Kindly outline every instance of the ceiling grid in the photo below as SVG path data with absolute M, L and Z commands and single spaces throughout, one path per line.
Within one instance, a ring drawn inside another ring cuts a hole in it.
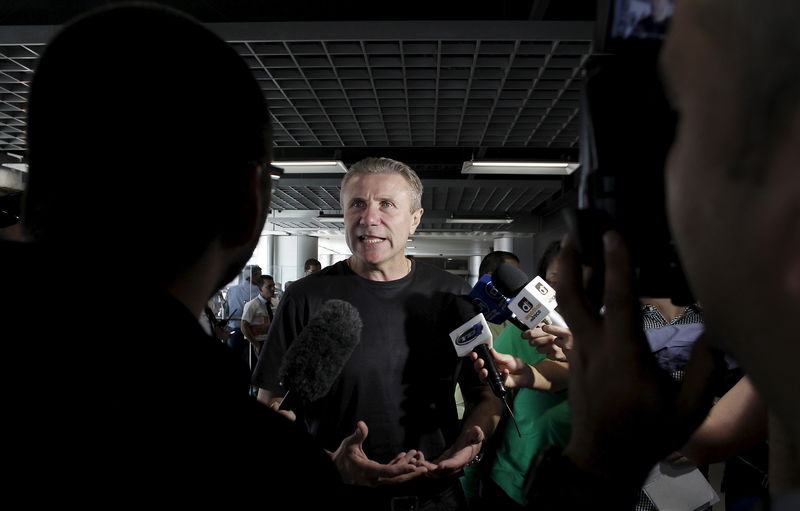
M 341 130 L 343 138 L 347 144 L 357 144 L 361 141 L 366 147 L 367 143 L 352 104 L 346 94 L 342 94 L 344 104 L 348 107 L 345 109 L 338 107 L 332 113 L 341 115 L 341 118 L 347 119 L 348 113 L 352 118 L 355 128 L 350 128 L 346 130 Z M 328 46 L 325 42 L 322 42 L 322 48 L 333 70 L 333 75 L 340 88 L 344 91 L 344 86 L 334 64 L 333 59 L 329 51 Z M 359 140 L 355 140 L 350 136 L 355 134 Z
M 288 52 L 297 68 L 300 76 L 303 78 L 307 87 L 311 94 L 317 102 L 328 126 L 330 126 L 330 133 L 335 134 L 335 142 L 338 142 L 338 145 L 344 146 L 345 144 L 340 135 L 333 129 L 334 125 L 328 113 L 324 108 L 321 100 L 314 89 L 311 85 L 307 76 L 298 62 L 296 56 L 289 52 Z M 288 48 L 287 43 L 284 41 L 284 47 Z
M 507 180 L 460 174 L 463 160 L 485 155 L 501 159 L 577 158 L 579 127 L 579 101 L 583 67 L 592 53 L 591 22 L 492 20 L 350 22 L 218 23 L 212 27 L 243 57 L 260 84 L 270 108 L 276 159 L 339 159 L 348 165 L 364 156 L 393 156 L 417 168 L 425 186 L 424 202 L 426 213 L 419 230 L 467 233 L 478 230 L 505 232 L 516 225 L 445 224 L 444 219 L 451 213 L 477 217 L 483 215 L 528 214 L 562 188 L 562 177 L 510 176 Z M 0 31 L 0 153 L 25 154 L 25 108 L 32 71 L 47 36 L 58 27 L 20 25 Z M 323 211 L 332 215 L 341 210 L 338 198 L 340 177 L 288 175 L 273 193 L 273 207 L 285 211 Z M 341 226 L 306 218 L 298 221 L 281 220 L 286 228 L 336 228 Z
M 469 102 L 469 91 L 471 90 L 477 64 L 480 45 L 480 41 L 476 41 L 476 47 L 477 51 L 474 53 L 472 61 L 470 65 L 468 80 L 466 86 L 467 93 L 465 93 L 462 105 L 461 115 L 458 127 L 458 133 L 456 139 L 456 145 L 461 144 L 462 132 L 464 125 L 465 116 Z

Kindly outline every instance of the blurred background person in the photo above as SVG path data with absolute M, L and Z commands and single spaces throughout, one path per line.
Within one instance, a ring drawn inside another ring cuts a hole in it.
M 239 283 L 228 288 L 225 299 L 227 325 L 230 330 L 231 334 L 227 342 L 229 347 L 235 351 L 245 361 L 250 364 L 249 344 L 245 338 L 241 328 L 241 321 L 245 305 L 260 294 L 259 283 L 263 272 L 258 265 L 247 265 L 239 276 Z

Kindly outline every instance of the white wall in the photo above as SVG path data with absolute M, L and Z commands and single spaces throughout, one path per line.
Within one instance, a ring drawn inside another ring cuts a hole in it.
M 318 238 L 309 236 L 274 236 L 275 247 L 273 265 L 273 276 L 276 282 L 283 284 L 288 281 L 295 281 L 304 276 L 304 270 L 303 265 L 308 258 L 319 258 L 318 249 Z

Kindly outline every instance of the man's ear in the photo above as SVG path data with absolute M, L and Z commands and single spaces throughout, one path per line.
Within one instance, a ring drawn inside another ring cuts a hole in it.
M 262 170 L 259 166 L 254 164 L 247 169 L 246 177 L 242 180 L 247 186 L 225 207 L 228 211 L 222 226 L 221 239 L 225 246 L 241 246 L 250 244 L 253 239 L 259 236 L 263 227 L 269 205 L 267 195 L 270 191 L 265 188 L 272 183 L 263 183 Z
M 414 234 L 416 229 L 421 221 L 421 218 L 424 212 L 424 208 L 420 208 L 420 209 L 412 213 L 412 220 L 409 235 Z

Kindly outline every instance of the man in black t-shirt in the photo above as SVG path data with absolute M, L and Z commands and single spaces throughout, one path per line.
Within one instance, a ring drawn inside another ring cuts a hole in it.
M 447 316 L 446 309 L 453 296 L 470 292 L 465 280 L 404 256 L 408 236 L 414 233 L 422 215 L 421 200 L 422 186 L 415 172 L 405 164 L 385 158 L 369 158 L 353 165 L 342 181 L 341 201 L 346 225 L 346 238 L 353 255 L 348 259 L 295 282 L 282 299 L 254 374 L 253 384 L 259 387 L 259 400 L 273 405 L 285 393 L 277 380 L 283 355 L 316 310 L 328 299 L 347 300 L 359 310 L 363 325 L 360 341 L 327 396 L 306 406 L 303 415 L 310 429 L 325 448 L 335 452 L 334 461 L 344 481 L 350 484 L 353 505 L 360 509 L 388 509 L 402 505 L 417 505 L 416 509 L 458 509 L 466 506 L 458 478 L 463 466 L 475 459 L 499 420 L 500 405 L 487 386 L 481 385 L 469 363 L 461 363 L 447 335 L 460 319 Z M 458 420 L 453 392 L 457 380 L 470 406 L 462 425 Z

